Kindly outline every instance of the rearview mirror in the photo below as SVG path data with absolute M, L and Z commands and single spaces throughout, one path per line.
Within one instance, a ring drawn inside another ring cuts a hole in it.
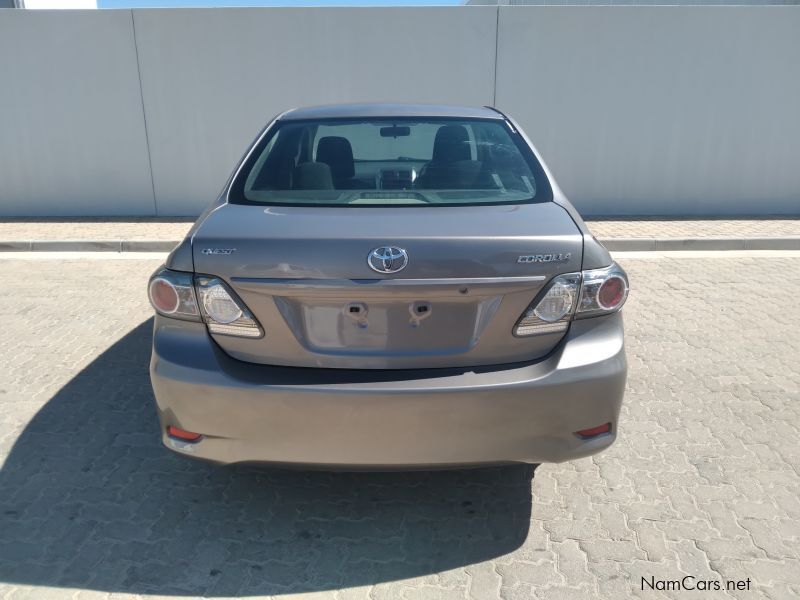
M 391 126 L 389 127 L 382 127 L 380 130 L 380 135 L 383 137 L 392 137 L 394 138 L 399 137 L 410 136 L 410 127 L 406 126 Z

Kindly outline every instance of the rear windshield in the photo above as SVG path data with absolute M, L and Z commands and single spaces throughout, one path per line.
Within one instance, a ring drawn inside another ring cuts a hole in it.
M 233 182 L 229 197 L 231 203 L 304 206 L 424 206 L 531 203 L 552 200 L 552 192 L 540 165 L 521 137 L 503 121 L 484 119 L 445 119 L 421 118 L 377 119 L 356 119 L 277 122 L 257 145 Z

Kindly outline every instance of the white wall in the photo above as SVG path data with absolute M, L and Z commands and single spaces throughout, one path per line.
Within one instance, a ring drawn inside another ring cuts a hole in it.
M 0 215 L 150 215 L 155 209 L 151 180 L 131 16 L 129 11 L 28 11 L 17 9 L 0 10 L 0 130 Z
M 515 116 L 532 137 L 570 198 L 585 214 L 743 214 L 800 213 L 800 66 L 800 7 L 567 7 L 342 8 L 314 9 L 180 9 L 81 11 L 0 11 L 0 54 L 13 58 L 0 63 L 0 215 L 196 215 L 216 195 L 247 143 L 273 114 L 293 106 L 330 102 L 383 100 L 495 105 Z
M 316 9 L 134 10 L 134 15 L 156 195 L 162 214 L 194 214 L 222 186 L 233 166 L 255 134 L 274 115 L 294 106 L 347 101 L 419 101 L 485 104 L 493 102 L 496 8 L 459 11 L 438 7 L 421 11 L 398 8 L 377 9 L 321 8 Z
M 584 214 L 687 214 L 800 213 L 800 7 L 542 7 L 537 9 L 510 7 L 500 9 L 496 104 L 515 116 L 543 154 L 565 193 Z

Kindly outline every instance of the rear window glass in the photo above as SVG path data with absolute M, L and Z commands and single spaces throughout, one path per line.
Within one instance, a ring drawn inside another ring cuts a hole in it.
M 233 182 L 229 199 L 234 203 L 279 205 L 369 206 L 505 204 L 539 202 L 552 199 L 552 193 L 540 165 L 523 140 L 504 121 L 484 119 L 435 119 L 402 118 L 398 119 L 358 119 L 278 122 L 258 144 Z

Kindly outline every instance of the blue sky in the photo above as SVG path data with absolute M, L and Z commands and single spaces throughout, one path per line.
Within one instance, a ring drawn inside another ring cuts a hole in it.
M 161 0 L 97 0 L 97 8 L 176 7 L 211 7 L 234 6 L 413 6 L 436 5 L 457 5 L 462 4 L 462 0 Z

